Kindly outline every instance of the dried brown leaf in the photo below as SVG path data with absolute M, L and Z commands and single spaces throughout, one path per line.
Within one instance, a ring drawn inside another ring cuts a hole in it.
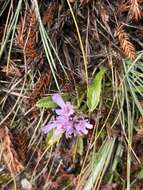
M 51 76 L 51 74 L 49 73 L 45 73 L 41 75 L 35 84 L 32 92 L 31 97 L 35 99 L 36 98 L 40 95 L 44 94 L 46 88 L 49 83 Z
M 35 11 L 31 9 L 29 9 L 29 13 L 26 12 L 24 17 L 21 17 L 21 19 L 17 27 L 16 40 L 16 46 L 22 49 L 25 53 L 27 57 L 32 59 L 33 60 L 37 57 L 39 57 L 39 53 L 37 51 L 36 35 L 37 23 L 37 17 Z
M 142 17 L 142 12 L 140 7 L 139 2 L 138 0 L 130 0 L 130 7 L 129 14 L 132 20 L 133 19 L 137 21 L 141 19 Z
M 47 8 L 44 12 L 42 20 L 44 25 L 46 25 L 51 26 L 53 22 L 55 13 L 57 9 L 57 3 L 51 2 L 50 2 Z
M 134 60 L 136 57 L 136 51 L 134 46 L 131 42 L 127 33 L 125 32 L 124 27 L 122 24 L 118 26 L 116 30 L 115 35 L 118 39 L 120 44 L 121 49 L 123 50 L 124 54 L 132 60 Z
M 19 159 L 22 163 L 26 163 L 25 162 L 27 158 L 28 148 L 28 141 L 29 139 L 26 131 L 22 129 L 16 129 L 13 133 L 14 139 L 14 143 L 13 141 L 14 147 L 18 155 Z
M 15 65 L 11 63 L 6 66 L 3 66 L 2 68 L 2 72 L 6 73 L 7 76 L 12 76 L 21 77 L 22 75 L 21 71 L 15 66 L 17 65 Z
M 0 136 L 2 140 L 3 146 L 3 158 L 6 165 L 8 169 L 12 175 L 15 175 L 22 171 L 24 168 L 23 166 L 18 159 L 18 156 L 15 150 L 13 145 L 12 138 L 13 138 L 11 133 L 8 128 L 8 127 L 5 126 L 0 128 Z
M 24 103 L 25 105 L 25 109 L 28 110 L 28 109 L 33 108 L 31 114 L 32 112 L 32 119 L 37 118 L 39 115 L 38 109 L 36 107 L 37 98 L 43 95 L 43 93 L 44 95 L 47 89 L 47 85 L 48 86 L 51 80 L 50 81 L 51 77 L 51 74 L 49 73 L 45 73 L 41 75 L 37 81 L 34 86 L 31 95 L 30 93 L 30 97 L 28 101 L 27 99 Z

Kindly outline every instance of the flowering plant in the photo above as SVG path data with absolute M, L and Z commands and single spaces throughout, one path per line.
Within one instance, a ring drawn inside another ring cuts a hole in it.
M 54 102 L 61 108 L 59 109 L 55 109 L 56 114 L 57 114 L 56 118 L 49 123 L 44 127 L 43 126 L 42 130 L 44 133 L 48 133 L 50 130 L 54 129 L 54 135 L 58 136 L 64 133 L 65 133 L 66 138 L 71 138 L 72 136 L 83 135 L 87 135 L 88 131 L 89 128 L 90 130 L 93 126 L 88 122 L 88 119 L 86 119 L 82 116 L 78 117 L 75 113 L 73 107 L 69 101 L 65 102 L 59 94 L 54 94 L 52 97 L 53 102 Z

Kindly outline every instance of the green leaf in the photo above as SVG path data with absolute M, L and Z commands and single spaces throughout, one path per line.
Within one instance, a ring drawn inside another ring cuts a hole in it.
M 114 145 L 115 145 L 116 138 L 112 138 L 114 139 L 107 139 L 105 143 L 103 144 L 102 145 L 98 151 L 98 153 L 94 155 L 94 154 L 91 162 L 89 166 L 85 171 L 85 180 L 84 178 L 85 183 L 83 189 L 85 190 L 89 190 L 98 189 L 96 188 L 92 188 L 95 187 L 95 183 L 97 185 L 99 181 L 99 176 L 101 181 L 102 180 L 109 166 L 111 160 L 112 154 L 113 156 L 113 151 L 115 147 Z
M 52 109 L 57 107 L 57 104 L 54 103 L 52 99 L 52 97 L 50 94 L 49 96 L 42 98 L 41 99 L 37 101 L 36 106 L 39 108 L 45 108 Z M 62 96 L 64 100 L 68 100 L 70 98 L 69 94 L 65 94 Z
M 48 143 L 48 145 L 53 146 L 51 145 L 55 145 L 54 144 L 59 142 L 62 136 L 62 134 L 61 134 L 58 136 L 53 135 L 50 139 Z
M 87 92 L 87 104 L 90 111 L 91 111 L 95 110 L 100 100 L 101 91 L 102 87 L 102 80 L 106 71 L 106 68 L 103 67 L 97 74 L 91 85 L 88 87 Z
M 39 100 L 38 101 L 36 104 L 37 107 L 42 108 L 56 108 L 57 106 L 52 100 L 51 96 L 46 97 L 42 98 Z
M 56 143 L 58 143 L 60 140 L 63 134 L 62 132 L 59 136 L 58 134 L 58 136 L 54 135 L 54 130 L 50 130 L 47 134 L 45 141 L 45 144 L 47 148 L 49 146 L 50 147 Z
M 141 169 L 141 170 L 137 175 L 138 180 L 139 179 L 143 179 L 143 169 Z
M 80 136 L 78 136 L 76 140 L 76 144 L 74 144 L 73 151 L 73 160 L 77 159 L 76 158 L 76 156 L 77 154 L 82 155 L 83 153 L 83 138 Z
M 51 130 L 47 133 L 45 141 L 46 146 L 46 148 L 49 144 L 50 139 L 53 137 L 53 130 Z
M 1 185 L 7 183 L 12 177 L 10 175 L 3 173 L 4 174 L 0 175 L 0 188 L 1 186 Z

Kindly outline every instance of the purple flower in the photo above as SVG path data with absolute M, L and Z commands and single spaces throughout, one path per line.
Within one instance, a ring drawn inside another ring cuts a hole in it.
M 88 131 L 89 128 L 90 130 L 93 126 L 90 124 L 89 124 L 88 120 L 83 117 L 77 117 L 74 113 L 73 107 L 70 102 L 65 102 L 59 94 L 54 94 L 52 97 L 53 101 L 58 105 L 59 105 L 61 109 L 57 109 L 55 110 L 58 116 L 57 115 L 56 119 L 47 124 L 46 126 L 42 128 L 43 133 L 47 133 L 51 130 L 54 129 L 54 135 L 60 135 L 63 133 L 65 133 L 66 138 L 71 138 L 72 136 L 83 135 L 87 135 Z
M 58 106 L 62 109 L 57 109 L 55 110 L 57 115 L 68 116 L 72 115 L 74 112 L 73 107 L 70 102 L 64 102 L 64 101 L 60 95 L 58 94 L 54 94 L 52 97 L 53 101 L 58 105 L 60 105 Z

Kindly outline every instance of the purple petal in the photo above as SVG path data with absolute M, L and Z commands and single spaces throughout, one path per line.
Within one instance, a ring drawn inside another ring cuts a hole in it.
M 62 116 L 64 112 L 63 109 L 55 109 L 56 114 L 60 116 L 61 114 Z
M 85 124 L 85 125 L 87 129 L 92 129 L 93 127 L 93 125 L 88 123 Z
M 62 108 L 65 106 L 65 103 L 61 96 L 57 93 L 58 94 L 54 94 L 52 97 L 53 102 L 54 102 Z
M 55 135 L 59 135 L 64 132 L 67 131 L 65 132 L 69 133 L 68 130 L 68 129 L 72 128 L 72 123 L 73 122 L 69 121 L 69 117 L 65 116 L 58 116 L 56 119 L 55 124 L 56 122 L 56 129 L 54 133 Z
M 69 138 L 73 135 L 71 134 L 74 134 L 74 131 L 73 124 L 74 123 L 70 122 L 66 129 L 66 137 Z
M 72 106 L 70 102 L 64 102 L 64 101 L 60 95 L 59 94 L 55 94 L 52 96 L 52 100 L 58 105 L 60 105 L 58 106 L 62 109 L 57 109 L 55 110 L 57 115 L 61 115 L 68 116 L 72 115 L 74 112 L 73 106 Z
M 58 116 L 56 118 L 56 123 L 61 123 L 59 124 L 66 125 L 69 121 L 69 117 L 62 115 Z
M 89 134 L 88 133 L 88 130 L 87 129 L 83 127 L 81 130 L 81 132 L 85 135 Z
M 63 105 L 62 109 L 57 109 L 55 110 L 57 115 L 69 116 L 73 114 L 74 112 L 73 107 L 70 102 L 66 102 L 64 106 Z
M 42 132 L 45 134 L 47 134 L 51 129 L 56 128 L 56 127 L 55 123 L 50 123 L 52 124 L 47 124 L 46 126 L 42 128 Z
M 66 102 L 65 109 L 64 107 L 65 112 L 69 115 L 71 115 L 75 112 L 74 111 L 73 107 L 70 102 Z
M 67 139 L 72 137 L 72 134 L 70 134 L 67 132 L 66 131 L 65 135 Z
M 93 126 L 90 124 L 89 124 L 87 119 L 81 118 L 80 119 L 76 121 L 74 125 L 76 133 L 80 135 L 81 134 L 87 135 L 88 134 L 88 130 L 86 129 L 91 129 Z
M 65 134 L 66 136 L 66 138 L 71 138 L 72 136 L 73 133 L 74 135 L 74 129 L 71 127 L 70 129 L 66 130 Z

